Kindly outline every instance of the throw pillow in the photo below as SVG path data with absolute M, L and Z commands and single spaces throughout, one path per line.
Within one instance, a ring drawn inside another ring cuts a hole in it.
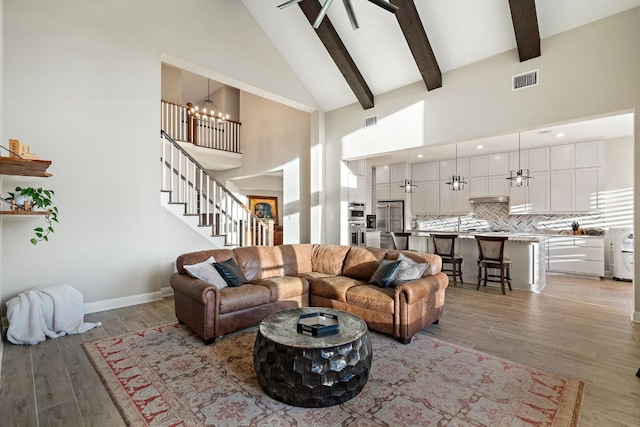
M 388 260 L 382 260 L 382 261 L 373 275 L 370 280 L 369 283 L 385 288 L 389 287 L 393 282 L 398 272 L 399 264 L 400 266 L 401 261 L 395 260 L 396 261 Z
M 398 269 L 398 273 L 393 281 L 394 286 L 413 280 L 420 278 L 424 272 L 429 266 L 429 263 L 419 263 L 410 258 L 403 254 L 398 255 L 398 261 L 400 261 L 400 265 Z
M 223 262 L 215 263 L 214 266 L 228 285 L 231 287 L 236 287 L 241 285 L 247 282 L 247 279 L 241 271 L 238 265 L 234 259 L 231 258 Z
M 205 261 L 196 264 L 184 265 L 184 269 L 193 277 L 204 281 L 217 287 L 218 289 L 222 289 L 228 286 L 226 281 L 223 279 L 214 266 L 215 260 L 212 256 Z

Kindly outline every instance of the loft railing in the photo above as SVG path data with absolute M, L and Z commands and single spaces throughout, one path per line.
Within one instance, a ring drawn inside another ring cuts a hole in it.
M 239 200 L 210 174 L 172 138 L 165 132 L 161 130 L 162 191 L 168 191 L 171 195 L 171 203 L 185 203 L 185 215 L 198 215 L 200 226 L 212 226 L 212 235 L 226 235 L 226 244 L 233 246 L 245 246 L 272 245 L 273 241 L 267 225 L 255 215 Z
M 190 110 L 187 106 L 166 101 L 161 101 L 161 128 L 173 139 L 177 141 L 190 142 L 198 146 L 236 153 L 241 153 L 240 148 L 240 128 L 241 124 L 232 120 L 223 120 L 200 114 L 191 114 Z

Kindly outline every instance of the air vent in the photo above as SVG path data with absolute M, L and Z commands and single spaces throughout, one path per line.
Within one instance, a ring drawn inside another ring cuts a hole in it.
M 378 116 L 376 115 L 372 115 L 374 116 L 365 117 L 364 122 L 364 128 L 372 127 L 373 126 L 377 125 L 377 120 Z
M 539 70 L 535 70 L 530 72 L 512 76 L 512 91 L 521 89 L 532 86 L 537 86 L 539 82 Z

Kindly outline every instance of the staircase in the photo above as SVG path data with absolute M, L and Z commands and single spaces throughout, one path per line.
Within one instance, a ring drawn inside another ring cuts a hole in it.
M 255 215 L 239 200 L 221 184 L 175 141 L 165 132 L 161 130 L 161 157 L 162 169 L 161 204 L 182 221 L 207 238 L 216 247 L 233 247 L 267 245 L 273 245 L 273 231 L 269 232 L 269 226 Z

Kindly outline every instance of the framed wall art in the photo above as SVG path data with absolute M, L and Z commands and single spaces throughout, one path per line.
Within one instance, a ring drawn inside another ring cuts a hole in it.
M 249 209 L 258 217 L 264 219 L 273 219 L 276 225 L 278 225 L 278 214 L 277 197 L 263 196 L 247 196 L 249 203 Z

